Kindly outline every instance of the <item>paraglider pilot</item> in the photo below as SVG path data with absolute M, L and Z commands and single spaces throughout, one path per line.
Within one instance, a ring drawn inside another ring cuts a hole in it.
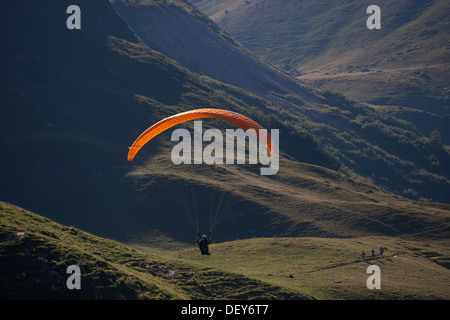
M 200 233 L 198 233 L 197 236 L 196 241 L 200 249 L 202 255 L 210 255 L 208 246 L 211 242 L 211 234 L 208 239 L 204 234 L 200 239 Z

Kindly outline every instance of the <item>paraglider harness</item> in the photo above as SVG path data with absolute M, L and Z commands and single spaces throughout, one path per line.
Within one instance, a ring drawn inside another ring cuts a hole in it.
M 196 241 L 200 249 L 202 255 L 210 255 L 208 246 L 211 242 L 211 232 L 208 239 L 205 234 L 200 239 L 200 233 L 198 233 L 197 236 Z

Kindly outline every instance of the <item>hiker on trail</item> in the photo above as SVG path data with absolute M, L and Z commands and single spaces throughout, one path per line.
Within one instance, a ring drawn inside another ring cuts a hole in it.
M 361 253 L 362 260 L 365 260 L 365 252 L 363 249 Z
M 210 255 L 208 246 L 211 242 L 211 237 L 210 235 L 209 240 L 204 234 L 200 239 L 200 233 L 198 233 L 196 240 L 197 243 L 200 249 L 202 255 Z
M 374 258 L 375 258 L 375 251 L 372 247 L 371 253 L 371 257 Z
M 380 253 L 381 257 L 383 257 L 384 249 L 381 245 L 379 251 L 380 249 Z

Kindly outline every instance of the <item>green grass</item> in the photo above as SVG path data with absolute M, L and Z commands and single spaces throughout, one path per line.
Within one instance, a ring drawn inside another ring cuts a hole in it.
M 450 296 L 448 260 L 450 253 L 449 243 L 437 244 L 412 241 L 391 237 L 363 237 L 350 239 L 308 238 L 259 238 L 214 244 L 210 246 L 211 256 L 199 257 L 197 249 L 186 249 L 169 254 L 187 261 L 195 261 L 211 267 L 234 272 L 282 287 L 307 293 L 318 299 L 448 299 Z M 366 281 L 369 276 L 366 272 L 368 265 L 378 265 L 381 271 L 381 290 L 369 290 L 366 286 Z M 381 245 L 385 248 L 384 257 L 380 257 L 378 249 Z M 360 257 L 361 250 L 365 250 L 367 258 L 363 261 Z M 369 257 L 372 247 L 376 250 L 375 258 Z M 447 261 L 446 265 L 441 265 L 439 261 Z
M 24 209 L 0 202 L 0 299 L 17 299 L 21 300 L 48 299 L 62 300 L 67 299 L 150 299 L 154 300 L 189 299 L 301 299 L 306 297 L 298 291 L 286 289 L 273 285 L 233 272 L 229 272 L 136 249 L 111 240 L 98 237 L 78 229 L 62 225 Z M 79 265 L 81 273 L 81 290 L 69 290 L 66 286 L 66 280 L 69 276 L 65 270 L 71 265 Z

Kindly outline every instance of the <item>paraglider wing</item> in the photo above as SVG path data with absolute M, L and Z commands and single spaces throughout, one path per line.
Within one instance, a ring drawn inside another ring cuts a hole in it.
M 137 153 L 146 143 L 159 134 L 168 129 L 178 124 L 188 121 L 201 118 L 212 117 L 219 118 L 235 125 L 241 128 L 245 131 L 249 129 L 254 129 L 256 133 L 257 138 L 261 140 L 259 129 L 263 129 L 259 124 L 245 116 L 237 113 L 225 110 L 219 109 L 206 108 L 202 109 L 193 110 L 177 114 L 164 119 L 151 126 L 138 137 L 130 148 L 128 155 L 128 161 L 132 161 Z M 270 153 L 272 155 L 274 151 L 272 148 L 270 135 L 267 133 L 266 145 Z

